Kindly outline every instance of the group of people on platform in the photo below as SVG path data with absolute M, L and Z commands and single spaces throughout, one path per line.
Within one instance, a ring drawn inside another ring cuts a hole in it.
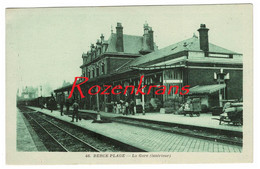
M 48 108 L 51 112 L 52 113 L 54 109 L 58 108 L 57 107 L 57 103 L 53 95 L 47 100 L 46 106 L 45 107 L 43 101 L 41 101 L 40 106 L 42 110 L 43 108 L 44 107 Z M 59 104 L 60 110 L 60 115 L 63 116 L 64 114 L 64 106 L 66 107 L 66 111 L 68 115 L 71 104 L 69 101 L 70 100 L 65 100 L 65 97 L 61 97 L 61 98 L 58 104 Z M 75 118 L 77 123 L 79 119 L 80 121 L 81 119 L 79 115 L 79 105 L 78 100 L 75 99 L 72 105 L 73 111 L 72 117 L 72 121 L 70 122 L 74 122 L 74 120 Z
M 113 112 L 117 114 L 130 115 L 135 115 L 135 102 L 132 98 L 131 100 L 124 100 L 126 101 L 120 100 L 115 102 L 111 102 L 113 103 Z M 64 107 L 66 107 L 66 113 L 69 114 L 70 106 L 71 106 L 73 110 L 72 117 L 72 121 L 73 123 L 76 118 L 76 122 L 79 122 L 77 121 L 82 119 L 81 118 L 79 115 L 79 103 L 77 99 L 74 100 L 72 106 L 71 103 L 68 99 L 65 99 L 65 97 L 61 97 L 61 98 L 58 102 L 60 111 L 60 115 L 63 116 L 64 114 Z M 51 113 L 52 113 L 55 108 L 55 107 L 57 108 L 58 107 L 53 104 L 57 105 L 57 103 L 52 94 L 52 96 L 48 101 L 48 102 L 50 106 L 46 108 L 50 109 Z M 40 107 L 43 108 L 43 106 Z
M 72 117 L 72 121 L 70 122 L 74 122 L 74 120 L 75 118 L 77 123 L 79 121 L 77 120 L 81 120 L 81 117 L 79 115 L 79 104 L 77 99 L 75 99 L 73 105 L 72 103 L 73 112 Z M 64 104 L 65 102 L 66 110 L 67 114 L 69 111 L 70 106 L 70 102 L 67 100 L 64 102 L 65 101 L 60 101 L 59 106 L 60 104 L 60 108 L 61 116 L 63 116 L 63 114 Z
M 125 101 L 121 100 L 117 102 L 114 102 L 113 105 L 113 112 L 117 114 L 121 114 L 126 115 L 130 114 L 135 115 L 135 109 L 134 111 L 135 104 L 134 100 L 130 99 L 132 100 L 128 101 L 127 100 Z

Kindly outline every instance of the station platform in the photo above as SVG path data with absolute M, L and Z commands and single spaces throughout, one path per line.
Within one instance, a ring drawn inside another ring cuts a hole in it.
M 177 134 L 168 134 L 170 133 L 155 130 L 146 128 L 133 126 L 125 124 L 117 123 L 93 123 L 92 119 L 87 120 L 83 119 L 77 122 L 71 122 L 72 118 L 67 115 L 61 116 L 59 111 L 53 111 L 51 114 L 51 111 L 46 109 L 42 109 L 35 107 L 27 106 L 31 109 L 45 114 L 69 123 L 71 123 L 76 126 L 98 133 L 116 140 L 129 145 L 133 146 L 148 152 L 241 152 L 243 147 L 212 141 L 206 140 L 198 138 L 193 138 Z M 110 114 L 113 115 L 117 114 Z
M 21 116 L 23 116 L 19 110 L 18 108 L 17 110 L 17 147 L 17 151 L 21 152 L 28 151 L 38 151 L 38 150 L 35 144 L 24 120 L 26 120 Z
M 218 129 L 231 131 L 242 132 L 243 128 L 242 126 L 236 126 L 225 124 L 219 125 L 219 121 L 212 118 L 220 118 L 217 116 L 213 116 L 210 114 L 201 114 L 198 118 L 195 114 L 192 118 L 188 115 L 184 116 L 185 115 L 168 114 L 156 113 L 147 113 L 144 115 L 141 113 L 133 115 L 125 115 L 119 114 L 102 112 L 101 110 L 100 115 L 104 117 L 125 117 L 129 118 L 146 120 L 164 122 L 178 124 L 194 126 L 196 126 L 200 127 Z M 97 114 L 97 112 L 92 110 L 79 110 L 80 112 L 84 112 Z

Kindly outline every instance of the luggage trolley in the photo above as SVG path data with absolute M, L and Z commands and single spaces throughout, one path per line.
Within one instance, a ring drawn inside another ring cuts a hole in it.
M 220 113 L 219 124 L 220 126 L 222 123 L 222 122 L 230 124 L 231 122 L 234 125 L 243 125 L 243 103 L 241 102 L 237 102 L 235 103 L 226 103 L 223 109 L 223 113 L 221 115 Z
M 185 117 L 187 113 L 188 114 L 189 114 L 191 118 L 194 115 L 192 114 L 197 114 L 195 115 L 200 116 L 201 108 L 201 102 L 200 98 L 194 98 L 192 99 L 188 99 L 186 103 L 184 105 L 184 111 L 183 113 Z

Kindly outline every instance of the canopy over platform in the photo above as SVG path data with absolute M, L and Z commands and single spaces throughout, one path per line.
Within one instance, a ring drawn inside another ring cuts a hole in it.
M 188 95 L 201 94 L 211 94 L 220 90 L 221 89 L 225 88 L 226 86 L 226 84 L 213 84 L 215 85 L 211 85 L 199 86 L 199 85 L 192 88 L 190 88 L 190 90 L 188 94 Z

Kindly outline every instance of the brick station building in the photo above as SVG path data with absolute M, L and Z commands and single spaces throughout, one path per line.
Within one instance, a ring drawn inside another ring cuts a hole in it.
M 89 77 L 89 81 L 80 86 L 86 98 L 81 99 L 76 87 L 72 98 L 79 98 L 81 109 L 95 109 L 99 104 L 99 108 L 103 111 L 111 112 L 111 106 L 113 102 L 121 100 L 127 100 L 134 99 L 137 105 L 141 105 L 145 110 L 148 105 L 158 105 L 160 101 L 162 105 L 169 100 L 173 102 L 179 103 L 184 101 L 184 96 L 177 94 L 173 91 L 169 94 L 159 95 L 155 95 L 155 88 L 152 88 L 150 95 L 131 95 L 129 90 L 127 94 L 111 95 L 91 95 L 87 94 L 88 89 L 94 85 L 110 85 L 115 86 L 119 85 L 124 86 L 134 85 L 137 89 L 140 80 L 140 76 L 144 75 L 143 85 L 158 85 L 156 86 L 164 85 L 167 87 L 177 85 L 181 88 L 183 86 L 190 85 L 190 97 L 200 97 L 202 103 L 209 107 L 221 105 L 221 100 L 234 99 L 241 99 L 243 85 L 242 81 L 243 69 L 243 63 L 242 54 L 237 53 L 210 43 L 208 39 L 208 29 L 205 24 L 201 24 L 199 30 L 199 37 L 194 35 L 190 38 L 158 50 L 154 42 L 153 33 L 153 29 L 144 23 L 144 32 L 143 36 L 127 35 L 123 33 L 123 27 L 121 23 L 117 23 L 116 33 L 111 32 L 110 36 L 107 41 L 102 34 L 95 44 L 97 45 L 92 44 L 88 52 L 82 54 L 83 63 L 80 67 L 82 70 L 82 77 Z M 69 85 L 55 90 L 57 100 L 62 92 L 68 95 L 73 85 Z M 148 87 L 143 91 L 147 93 Z

